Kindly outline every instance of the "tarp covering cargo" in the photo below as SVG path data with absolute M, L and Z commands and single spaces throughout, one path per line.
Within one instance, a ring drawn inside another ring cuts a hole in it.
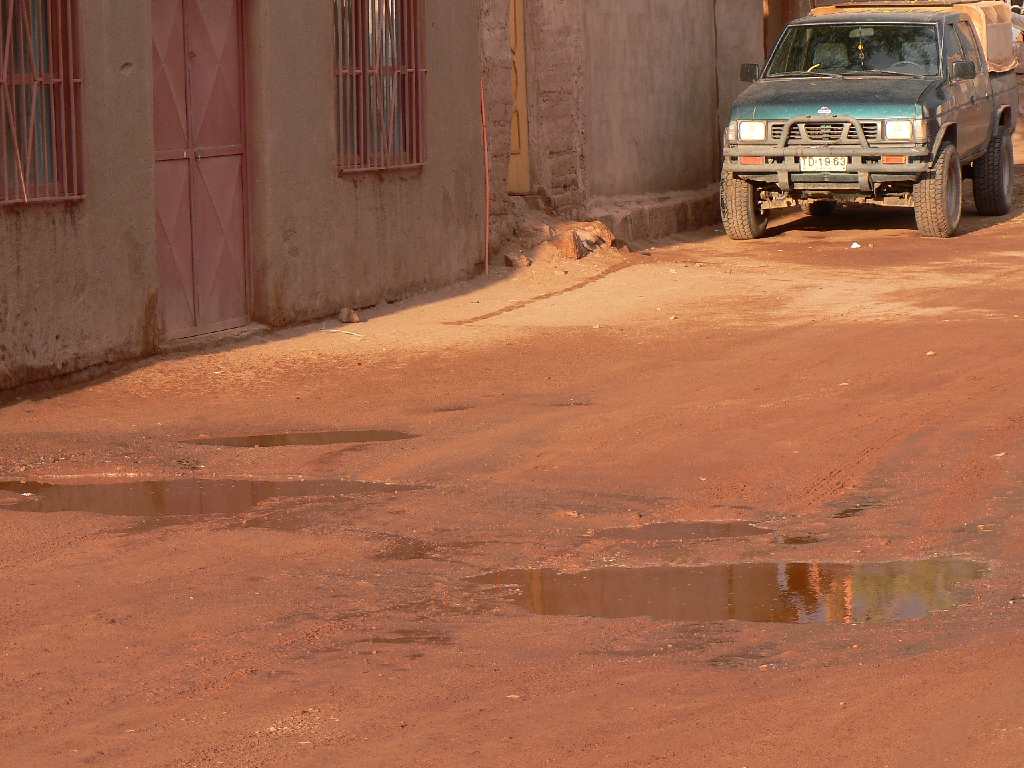
M 810 14 L 816 16 L 849 13 L 904 13 L 917 10 L 934 13 L 949 10 L 965 14 L 973 24 L 985 53 L 990 72 L 1009 72 L 1014 70 L 1018 64 L 1013 41 L 1012 13 L 1009 6 L 1001 0 L 976 0 L 972 2 L 937 2 L 933 0 L 891 0 L 879 0 L 875 2 L 850 2 L 816 7 Z

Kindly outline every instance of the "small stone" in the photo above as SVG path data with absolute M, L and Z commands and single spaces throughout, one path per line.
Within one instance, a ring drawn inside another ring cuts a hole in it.
M 360 317 L 356 311 L 352 308 L 346 307 L 340 311 L 338 318 L 341 323 L 349 324 L 360 323 L 361 321 Z

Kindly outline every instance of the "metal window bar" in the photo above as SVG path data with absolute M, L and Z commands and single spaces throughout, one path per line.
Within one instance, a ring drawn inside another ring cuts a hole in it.
M 425 69 L 422 38 L 421 0 L 335 0 L 337 41 L 338 121 L 338 160 L 340 172 L 347 173 L 415 168 L 423 165 L 426 156 L 423 131 Z
M 78 60 L 78 0 L 0 0 L 0 206 L 75 200 L 83 197 L 81 165 L 81 95 L 82 81 Z

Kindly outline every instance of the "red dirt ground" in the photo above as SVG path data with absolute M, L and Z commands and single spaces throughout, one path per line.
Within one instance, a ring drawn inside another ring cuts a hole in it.
M 269 500 L 244 513 L 170 502 L 164 514 L 141 519 L 124 503 L 104 513 L 31 511 L 15 492 L 0 495 L 0 766 L 720 766 L 756 768 L 806 766 L 1020 766 L 1024 761 L 1024 577 L 1024 402 L 1024 250 L 1024 217 L 965 220 L 965 235 L 948 241 L 919 240 L 907 212 L 857 210 L 823 223 L 795 216 L 779 220 L 766 241 L 737 245 L 711 230 L 640 253 L 496 276 L 375 312 L 360 326 L 316 325 L 210 351 L 152 360 L 73 389 L 32 393 L 0 409 L 0 479 L 111 483 L 143 478 L 350 479 L 401 484 L 404 488 L 334 499 Z M 541 566 L 573 572 L 588 568 L 775 561 L 874 563 L 937 557 L 983 561 L 989 573 L 967 587 L 962 604 L 916 620 L 885 623 L 768 624 L 532 615 L 472 577 L 500 569 Z M 669 544 L 590 536 L 594 531 L 655 521 L 750 520 L 774 531 L 768 536 Z M 417 437 L 395 442 L 249 449 L 192 445 L 196 437 L 336 429 L 399 429 Z M 817 542 L 787 546 L 784 537 L 808 535 Z

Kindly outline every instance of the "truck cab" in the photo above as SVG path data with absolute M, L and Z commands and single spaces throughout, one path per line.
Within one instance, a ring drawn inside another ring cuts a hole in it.
M 1012 206 L 1013 182 L 1012 136 L 1017 116 L 1017 86 L 1009 9 L 1003 2 L 947 3 L 850 4 L 822 8 L 787 26 L 764 67 L 745 65 L 740 75 L 752 84 L 734 103 L 725 136 L 721 194 L 722 219 L 731 238 L 750 239 L 765 235 L 769 209 L 801 204 L 812 214 L 826 215 L 843 202 L 882 203 L 913 207 L 921 235 L 946 238 L 956 233 L 962 214 L 962 179 L 973 178 L 978 213 L 1003 216 Z

